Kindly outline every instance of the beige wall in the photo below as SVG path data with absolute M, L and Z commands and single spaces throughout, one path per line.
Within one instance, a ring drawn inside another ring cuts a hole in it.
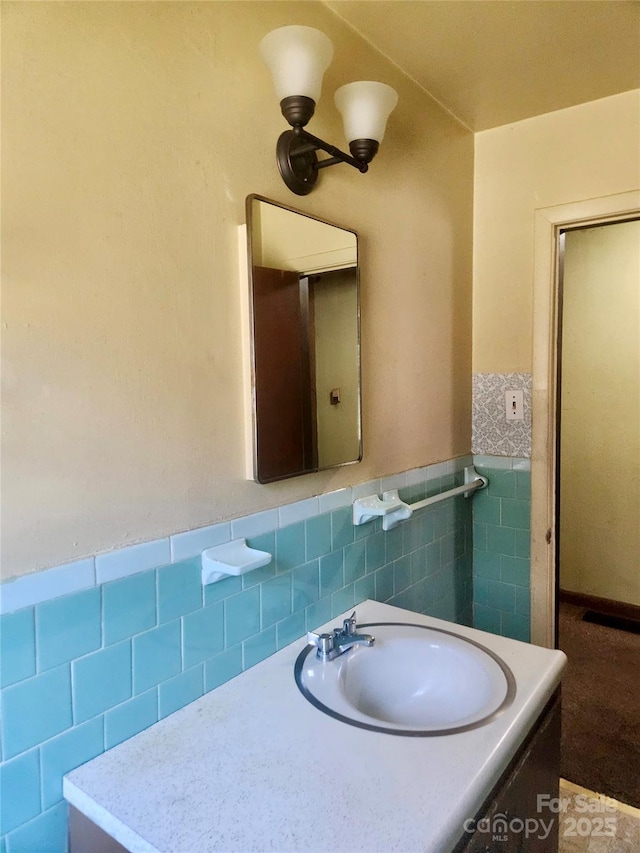
M 534 211 L 538 209 L 620 193 L 640 187 L 640 91 L 634 91 L 475 134 L 475 151 L 473 345 L 473 370 L 478 373 L 530 372 L 532 365 L 532 320 L 534 252 Z
M 564 262 L 560 482 L 560 587 L 564 589 L 640 605 L 640 526 L 637 515 L 640 504 L 640 220 L 567 233 Z
M 158 537 L 468 452 L 470 444 L 470 339 L 473 137 L 318 2 L 2 3 L 3 46 L 3 572 L 6 578 L 112 548 Z M 241 348 L 236 226 L 244 220 L 244 199 L 252 191 L 357 230 L 360 236 L 362 296 L 364 461 L 359 465 L 267 486 L 244 481 Z M 339 145 L 343 137 L 330 95 L 349 79 L 381 78 L 397 88 L 401 98 L 380 152 L 366 177 L 343 165 L 326 171 L 311 197 L 297 199 L 281 183 L 274 160 L 276 138 L 285 126 L 256 45 L 272 27 L 299 22 L 319 27 L 333 39 L 337 57 L 325 78 L 325 95 L 310 128 Z

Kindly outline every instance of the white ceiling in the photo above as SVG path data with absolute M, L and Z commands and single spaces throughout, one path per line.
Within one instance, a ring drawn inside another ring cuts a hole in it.
M 479 131 L 640 87 L 640 0 L 326 0 L 328 6 L 473 131 Z

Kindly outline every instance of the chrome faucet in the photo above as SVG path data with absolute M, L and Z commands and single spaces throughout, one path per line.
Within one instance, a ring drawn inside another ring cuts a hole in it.
M 371 635 L 357 633 L 356 612 L 354 611 L 349 618 L 344 620 L 342 628 L 334 628 L 332 633 L 317 634 L 310 631 L 307 636 L 308 642 L 317 648 L 316 658 L 326 662 L 332 660 L 354 646 L 359 645 L 372 646 L 376 639 Z

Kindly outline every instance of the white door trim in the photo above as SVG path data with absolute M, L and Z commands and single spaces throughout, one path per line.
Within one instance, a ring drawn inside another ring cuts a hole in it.
M 558 308 L 558 235 L 562 228 L 621 220 L 640 214 L 640 190 L 540 209 L 535 212 L 535 237 L 533 309 L 531 512 L 531 642 L 550 648 L 555 647 L 556 529 L 556 399 Z M 551 535 L 547 543 L 547 533 L 550 529 Z

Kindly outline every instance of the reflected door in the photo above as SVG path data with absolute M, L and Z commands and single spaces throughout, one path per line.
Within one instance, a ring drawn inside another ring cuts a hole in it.
M 314 430 L 315 416 L 311 391 L 311 369 L 308 339 L 309 311 L 308 285 L 296 272 L 254 266 L 253 275 L 255 377 L 258 477 L 261 483 L 276 480 L 294 473 L 313 471 L 317 466 L 314 452 L 315 442 Z

